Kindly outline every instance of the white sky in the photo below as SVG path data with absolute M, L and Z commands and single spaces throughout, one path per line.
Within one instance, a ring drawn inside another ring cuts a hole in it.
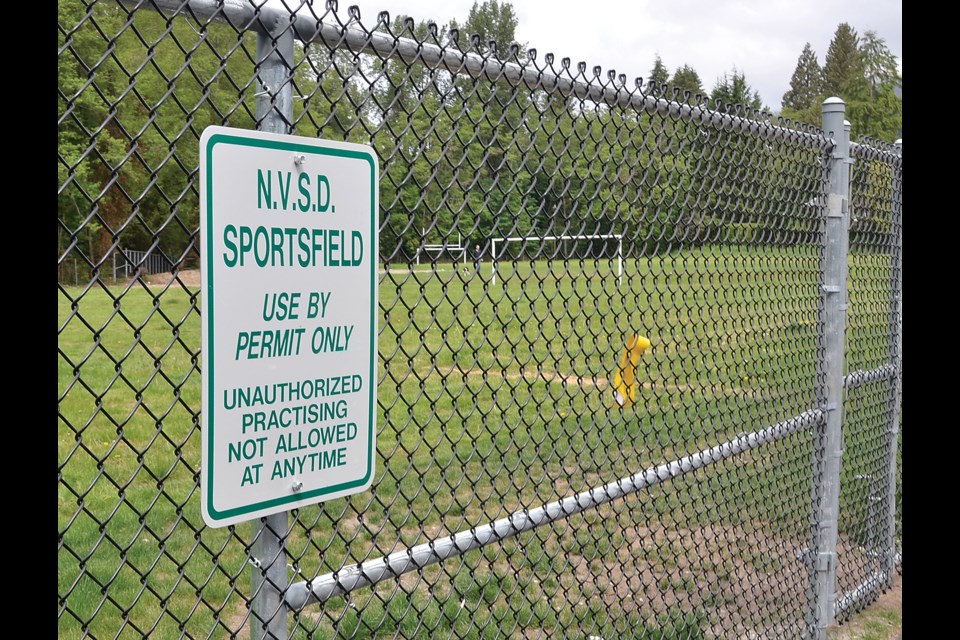
M 805 43 L 809 41 L 822 66 L 831 40 L 839 24 L 846 22 L 860 34 L 873 29 L 899 60 L 902 74 L 902 0 L 597 0 L 515 0 L 511 3 L 518 17 L 517 41 L 538 50 L 538 62 L 550 51 L 558 60 L 567 56 L 575 63 L 585 61 L 590 74 L 594 66 L 602 66 L 604 79 L 609 68 L 626 75 L 630 85 L 636 76 L 647 78 L 658 53 L 671 74 L 686 63 L 698 72 L 707 93 L 724 73 L 743 72 L 749 85 L 759 92 L 765 105 L 777 113 Z M 419 21 L 432 20 L 444 27 L 452 18 L 463 24 L 475 0 L 341 0 L 338 13 L 346 14 L 346 4 L 359 5 L 362 24 L 372 29 L 379 11 L 387 10 L 392 18 L 404 13 Z

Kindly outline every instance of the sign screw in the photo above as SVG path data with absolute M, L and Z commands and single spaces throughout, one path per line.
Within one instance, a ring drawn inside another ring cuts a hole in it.
M 292 491 L 297 492 L 301 491 L 303 485 L 302 481 L 294 481 L 291 486 Z

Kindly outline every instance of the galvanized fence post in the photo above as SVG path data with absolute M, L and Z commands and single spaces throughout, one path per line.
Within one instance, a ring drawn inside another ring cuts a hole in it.
M 812 626 L 811 633 L 816 640 L 826 640 L 827 627 L 833 622 L 836 596 L 836 553 L 838 538 L 838 523 L 842 437 L 845 320 L 847 303 L 848 209 L 850 152 L 849 147 L 849 126 L 844 122 L 845 104 L 840 98 L 829 98 L 822 104 L 823 132 L 836 143 L 829 161 L 829 190 L 827 197 L 822 281 L 823 295 L 821 338 L 823 350 L 819 368 L 822 380 L 820 391 L 820 404 L 826 415 L 824 427 L 818 439 L 814 470 L 820 472 L 815 479 L 813 553 L 810 559 L 813 573 L 813 589 L 811 606 Z
M 252 574 L 251 591 L 253 597 L 251 627 L 251 637 L 256 639 L 287 640 L 289 609 L 284 600 L 284 593 L 289 585 L 285 548 L 285 541 L 289 532 L 289 520 L 287 511 L 261 518 L 255 524 L 257 531 L 251 553 Z M 292 132 L 293 110 L 293 95 L 292 80 L 294 47 L 293 30 L 289 23 L 276 19 L 274 24 L 264 24 L 264 30 L 257 33 L 256 59 L 260 62 L 257 72 L 256 115 L 259 131 L 287 134 Z
M 897 461 L 901 388 L 902 334 L 902 183 L 900 177 L 901 167 L 894 167 L 892 191 L 891 248 L 891 296 L 889 356 L 893 371 L 889 380 L 889 425 L 887 431 L 887 440 L 886 519 L 883 540 L 883 572 L 888 585 L 891 581 L 897 564 L 896 555 Z M 895 146 L 898 156 L 902 156 L 902 141 L 898 139 Z

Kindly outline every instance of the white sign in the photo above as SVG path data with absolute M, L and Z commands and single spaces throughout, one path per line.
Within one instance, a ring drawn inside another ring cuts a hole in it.
M 369 146 L 212 126 L 203 131 L 200 146 L 201 255 L 203 340 L 202 513 L 208 526 L 220 527 L 367 490 L 374 475 L 376 422 L 378 211 L 378 159 Z

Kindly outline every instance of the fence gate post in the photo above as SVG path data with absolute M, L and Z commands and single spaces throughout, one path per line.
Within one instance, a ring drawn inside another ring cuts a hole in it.
M 812 588 L 810 608 L 812 638 L 826 640 L 827 627 L 833 622 L 836 597 L 836 560 L 842 443 L 842 434 L 845 322 L 847 301 L 848 207 L 850 153 L 849 148 L 849 129 L 844 120 L 845 104 L 841 99 L 833 97 L 824 101 L 822 108 L 824 134 L 834 140 L 835 144 L 828 166 L 830 181 L 827 202 L 822 276 L 821 359 L 818 367 L 822 382 L 819 392 L 819 403 L 826 417 L 822 431 L 818 433 L 814 458 L 813 519 L 813 553 L 809 560 L 812 573 Z
M 251 639 L 288 640 L 288 608 L 284 600 L 284 593 L 289 585 L 285 548 L 285 540 L 289 532 L 289 520 L 287 511 L 260 518 L 255 525 L 257 530 L 251 552 L 252 576 L 252 596 Z M 293 121 L 293 94 L 292 81 L 294 45 L 292 24 L 277 19 L 275 24 L 262 24 L 263 29 L 257 31 L 256 59 L 259 64 L 257 71 L 256 115 L 258 130 L 290 135 Z M 261 14 L 261 21 L 268 19 Z
M 889 422 L 887 433 L 886 461 L 888 465 L 886 472 L 886 525 L 882 537 L 883 571 L 887 584 L 891 584 L 896 564 L 897 457 L 899 433 L 899 413 L 901 390 L 902 330 L 902 168 L 895 165 L 893 173 L 891 235 L 891 282 L 889 356 L 893 371 L 889 383 Z M 902 155 L 902 141 L 898 139 L 895 145 L 898 157 Z

